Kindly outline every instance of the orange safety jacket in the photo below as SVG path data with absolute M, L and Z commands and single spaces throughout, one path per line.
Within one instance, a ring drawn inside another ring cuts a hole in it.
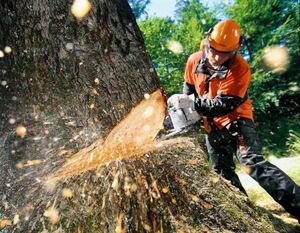
M 217 77 L 213 78 L 209 83 L 208 94 L 208 98 L 213 99 L 219 94 L 234 96 L 244 98 L 247 92 L 248 87 L 250 83 L 251 78 L 251 74 L 249 64 L 245 61 L 241 55 L 237 54 L 233 59 L 234 59 L 228 71 L 227 77 L 221 79 Z M 211 131 L 210 123 L 214 123 L 219 129 L 221 129 L 228 124 L 241 117 L 247 118 L 253 120 L 252 104 L 250 98 L 247 98 L 242 104 L 237 107 L 227 114 L 220 116 L 212 118 L 212 122 L 208 122 L 207 117 L 204 117 L 204 127 L 207 132 Z M 196 74 L 195 72 L 197 65 L 202 57 L 202 52 L 200 51 L 191 55 L 188 59 L 185 70 L 184 77 L 185 82 L 190 85 L 194 85 L 196 91 L 199 96 L 203 96 L 205 93 L 205 83 L 207 75 L 202 73 Z

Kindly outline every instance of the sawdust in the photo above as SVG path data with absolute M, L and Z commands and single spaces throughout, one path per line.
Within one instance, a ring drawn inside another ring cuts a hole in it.
M 57 179 L 66 178 L 95 168 L 101 165 L 117 160 L 144 154 L 150 151 L 152 151 L 171 143 L 172 145 L 172 141 L 162 142 L 155 141 L 155 137 L 162 128 L 166 110 L 166 104 L 161 90 L 159 89 L 143 100 L 135 107 L 131 111 L 111 132 L 104 141 L 100 139 L 88 147 L 83 149 L 69 158 L 62 167 L 53 174 L 49 179 Z

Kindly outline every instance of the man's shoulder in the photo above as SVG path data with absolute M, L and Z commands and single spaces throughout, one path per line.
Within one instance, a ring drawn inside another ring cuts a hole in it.
M 235 58 L 234 62 L 231 68 L 231 70 L 239 70 L 239 72 L 243 71 L 245 72 L 251 69 L 250 68 L 250 67 L 248 62 L 239 54 L 237 54 Z
M 202 51 L 197 51 L 199 52 L 196 52 L 190 55 L 188 59 L 190 61 L 199 61 L 202 56 Z
M 247 68 L 245 67 L 249 68 L 250 67 L 249 64 L 244 57 L 239 54 L 237 54 L 235 58 L 234 66 L 235 65 L 241 66 Z

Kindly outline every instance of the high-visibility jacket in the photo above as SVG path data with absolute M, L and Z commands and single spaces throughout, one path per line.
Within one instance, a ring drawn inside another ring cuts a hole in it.
M 220 78 L 216 77 L 210 80 L 207 94 L 205 98 L 213 99 L 219 94 L 231 96 L 235 96 L 243 98 L 247 95 L 247 90 L 250 83 L 251 75 L 249 64 L 245 61 L 241 55 L 237 54 L 234 58 L 233 62 L 229 68 L 226 78 Z M 196 67 L 202 57 L 202 52 L 200 51 L 191 55 L 188 59 L 185 70 L 184 79 L 186 83 L 190 85 L 194 85 L 196 91 L 199 96 L 203 96 L 206 90 L 205 87 L 205 83 L 208 75 L 202 73 L 198 74 L 195 73 Z M 246 100 L 234 109 L 228 113 L 224 115 L 220 116 L 212 117 L 211 121 L 220 129 L 221 129 L 228 124 L 241 117 L 247 118 L 253 120 L 253 116 L 252 105 L 250 98 L 247 98 Z M 204 117 L 204 126 L 207 132 L 210 132 L 210 126 L 207 117 Z

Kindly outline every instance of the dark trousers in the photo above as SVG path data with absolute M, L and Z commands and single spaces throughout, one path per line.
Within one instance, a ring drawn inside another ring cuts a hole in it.
M 225 178 L 231 181 L 232 184 L 239 188 L 242 192 L 246 193 L 235 171 L 235 165 L 233 159 L 233 154 L 236 154 L 239 161 L 242 165 L 247 167 L 249 171 L 249 175 L 261 185 L 273 198 L 277 202 L 283 206 L 285 210 L 295 216 L 300 222 L 300 188 L 290 177 L 277 167 L 264 159 L 262 155 L 262 149 L 254 124 L 251 119 L 241 118 L 220 130 L 212 124 L 212 130 L 206 137 L 206 142 L 209 158 L 215 171 L 220 174 Z

